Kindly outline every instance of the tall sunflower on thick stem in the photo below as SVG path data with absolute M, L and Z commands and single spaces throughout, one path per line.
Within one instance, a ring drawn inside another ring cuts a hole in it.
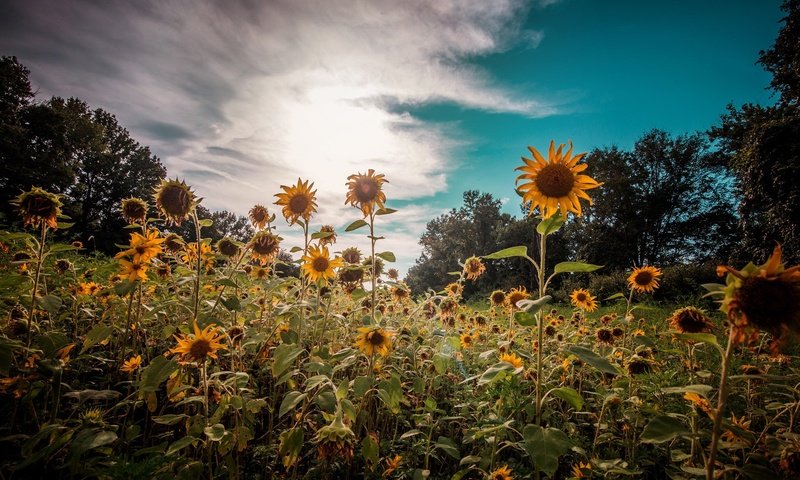
M 372 168 L 365 174 L 360 173 L 350 175 L 346 184 L 348 191 L 346 195 L 345 203 L 360 209 L 365 218 L 369 218 L 368 224 L 370 229 L 369 237 L 371 245 L 371 312 L 372 318 L 375 319 L 377 277 L 375 247 L 377 241 L 381 238 L 375 236 L 374 225 L 375 215 L 383 213 L 392 213 L 385 208 L 386 196 L 382 189 L 384 183 L 388 183 L 383 174 L 376 174 Z
M 529 205 L 529 215 L 540 214 L 542 219 L 536 229 L 539 240 L 539 262 L 534 260 L 526 254 L 521 255 L 531 262 L 537 274 L 538 288 L 538 301 L 544 304 L 548 284 L 557 272 L 546 278 L 546 265 L 547 237 L 559 229 L 570 212 L 577 216 L 582 216 L 581 199 L 586 200 L 591 204 L 591 199 L 585 191 L 599 187 L 601 183 L 582 173 L 588 166 L 584 163 L 579 163 L 586 153 L 573 155 L 573 147 L 570 141 L 568 150 L 564 151 L 564 143 L 555 148 L 555 143 L 551 140 L 546 160 L 535 147 L 527 147 L 533 158 L 522 157 L 523 165 L 515 169 L 521 172 L 515 181 L 519 184 L 518 191 L 524 202 Z M 536 351 L 536 424 L 541 426 L 542 412 L 542 373 L 544 329 L 543 317 L 540 309 L 536 314 L 538 347 Z

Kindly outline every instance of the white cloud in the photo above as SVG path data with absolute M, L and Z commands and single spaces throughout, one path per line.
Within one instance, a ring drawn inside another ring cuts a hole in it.
M 343 206 L 346 176 L 372 168 L 387 176 L 389 205 L 393 199 L 416 200 L 447 190 L 448 173 L 465 141 L 457 139 L 453 125 L 425 123 L 406 112 L 404 106 L 447 101 L 469 108 L 534 116 L 553 115 L 554 108 L 496 85 L 498 81 L 469 63 L 470 58 L 504 50 L 522 42 L 534 47 L 543 39 L 541 32 L 521 30 L 528 3 L 521 0 L 358 1 L 322 2 L 288 1 L 218 3 L 161 1 L 131 3 L 53 2 L 26 6 L 25 2 L 10 2 L 15 21 L 3 42 L 28 65 L 43 94 L 76 96 L 116 114 L 133 135 L 162 158 L 170 175 L 185 178 L 212 209 L 226 209 L 242 214 L 255 203 L 271 204 L 281 184 L 294 183 L 299 177 L 313 181 L 319 193 L 319 223 L 339 223 L 359 212 Z M 386 218 L 396 235 L 386 242 L 409 264 L 403 250 L 413 259 L 419 252 L 417 241 L 433 211 L 414 206 L 412 215 L 399 213 Z

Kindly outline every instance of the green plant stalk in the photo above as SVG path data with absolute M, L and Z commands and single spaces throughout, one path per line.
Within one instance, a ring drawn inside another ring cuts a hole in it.
M 543 339 L 543 317 L 541 309 L 536 313 L 537 319 L 537 335 L 538 339 L 537 358 L 536 396 L 536 425 L 541 427 L 542 411 L 542 361 Z M 540 235 L 540 259 L 538 271 L 538 281 L 539 299 L 543 298 L 545 294 L 545 277 L 546 239 L 546 235 Z
M 712 432 L 712 439 L 710 447 L 710 451 L 706 466 L 706 480 L 714 480 L 715 463 L 718 451 L 719 440 L 721 433 L 721 428 L 723 412 L 726 404 L 728 391 L 727 390 L 728 371 L 730 362 L 730 356 L 733 345 L 733 331 L 734 327 L 732 323 L 729 329 L 727 346 L 722 361 L 721 374 L 717 405 Z
M 196 209 L 192 214 L 192 215 L 195 226 L 197 253 L 196 278 L 194 292 L 194 301 L 193 320 L 196 322 L 198 318 L 200 299 L 200 294 L 201 272 L 202 265 L 201 242 L 201 229 L 197 215 Z
M 369 216 L 370 220 L 369 222 L 371 246 L 371 270 L 370 274 L 371 286 L 371 316 L 373 321 L 375 321 L 376 295 L 376 268 L 375 247 L 377 240 L 374 234 L 374 221 L 375 213 L 371 211 Z
M 30 348 L 32 337 L 32 325 L 35 307 L 36 296 L 39 284 L 41 269 L 43 262 L 44 249 L 47 229 L 47 224 L 43 221 L 41 221 L 41 231 L 37 259 L 37 263 L 31 299 L 30 311 L 28 312 L 27 331 L 26 347 Z

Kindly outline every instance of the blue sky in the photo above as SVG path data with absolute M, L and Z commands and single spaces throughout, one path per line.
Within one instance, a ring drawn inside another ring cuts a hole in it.
M 40 98 L 75 96 L 115 114 L 132 135 L 161 158 L 170 173 L 192 184 L 209 208 L 245 213 L 254 203 L 272 204 L 279 185 L 293 183 L 299 177 L 315 182 L 321 208 L 311 227 L 329 224 L 341 229 L 360 214 L 344 204 L 346 176 L 372 168 L 387 175 L 388 205 L 401 210 L 377 226 L 387 237 L 382 248 L 395 251 L 403 273 L 419 255 L 418 239 L 430 219 L 460 204 L 462 191 L 475 188 L 507 201 L 505 211 L 518 214 L 513 172 L 528 144 L 544 150 L 551 139 L 574 142 L 577 152 L 614 144 L 627 149 L 647 130 L 658 127 L 676 134 L 705 130 L 716 122 L 728 103 L 772 103 L 768 74 L 755 64 L 759 50 L 770 47 L 779 29 L 781 14 L 778 1 L 633 1 L 543 0 L 276 1 L 192 2 L 163 1 L 123 2 L 9 0 L 0 21 L 0 55 L 16 55 L 29 69 Z M 361 232 L 340 235 L 339 248 L 368 245 Z M 301 243 L 297 229 L 279 226 L 287 247 Z

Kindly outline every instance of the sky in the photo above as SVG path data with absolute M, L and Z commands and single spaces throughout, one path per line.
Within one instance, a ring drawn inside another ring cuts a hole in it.
M 403 275 L 420 255 L 419 239 L 428 221 L 460 205 L 464 190 L 487 192 L 502 200 L 504 212 L 520 215 L 519 200 L 514 191 L 515 171 L 529 145 L 545 151 L 550 141 L 574 143 L 577 152 L 615 145 L 628 150 L 644 132 L 658 127 L 675 135 L 705 130 L 717 123 L 727 104 L 774 103 L 769 76 L 756 62 L 760 50 L 770 48 L 780 28 L 780 1 L 446 0 L 281 0 L 107 2 L 99 0 L 5 0 L 0 17 L 0 55 L 15 55 L 29 70 L 40 102 L 52 96 L 76 97 L 114 114 L 131 135 L 160 158 L 171 177 L 186 180 L 211 210 L 225 209 L 242 215 L 259 202 L 277 213 L 285 248 L 303 244 L 301 231 L 283 222 L 273 194 L 300 179 L 314 181 L 319 209 L 311 224 L 312 231 L 327 223 L 340 231 L 336 251 L 352 246 L 369 251 L 365 230 L 343 233 L 344 227 L 361 216 L 360 211 L 344 204 L 347 176 L 373 169 L 386 175 L 387 206 L 399 211 L 377 219 L 375 233 L 386 237 L 377 247 L 397 254 L 395 266 Z

